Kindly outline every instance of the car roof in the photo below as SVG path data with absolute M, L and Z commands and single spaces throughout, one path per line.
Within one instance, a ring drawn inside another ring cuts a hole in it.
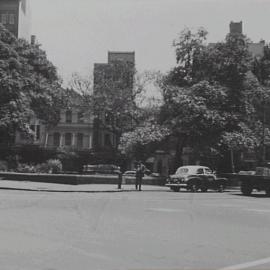
M 198 165 L 189 165 L 185 166 L 182 166 L 177 169 L 181 168 L 185 168 L 194 170 L 197 169 L 201 168 L 208 169 L 209 169 L 209 167 Z
M 190 165 L 186 166 L 182 166 L 178 168 L 176 172 L 180 173 L 179 172 L 179 170 L 183 169 L 187 169 L 187 172 L 185 173 L 192 174 L 196 174 L 198 169 L 209 169 L 209 168 L 205 166 L 195 165 Z M 181 173 L 183 173 L 182 171 Z

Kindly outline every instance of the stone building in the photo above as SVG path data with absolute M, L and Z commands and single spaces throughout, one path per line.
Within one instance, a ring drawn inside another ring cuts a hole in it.
M 27 0 L 0 0 L 0 22 L 12 33 L 18 38 L 22 38 L 25 39 L 30 42 L 30 23 L 31 17 L 29 3 Z
M 60 120 L 58 124 L 54 127 L 49 127 L 45 125 L 42 121 L 34 117 L 30 121 L 30 127 L 33 132 L 33 137 L 29 138 L 25 137 L 22 133 L 17 133 L 16 136 L 15 142 L 17 146 L 22 145 L 36 145 L 46 149 L 52 150 L 63 149 L 71 151 L 84 151 L 92 149 L 94 116 L 88 108 L 82 106 L 82 101 L 80 95 L 74 92 L 72 99 L 72 105 L 68 108 L 60 111 Z
M 248 48 L 250 53 L 251 53 L 253 57 L 259 58 L 263 57 L 264 53 L 264 50 L 265 42 L 266 41 L 262 40 L 256 43 L 252 42 L 248 44 Z M 232 34 L 243 34 L 243 25 L 242 21 L 238 22 L 232 22 L 231 20 L 229 27 L 231 35 Z
M 30 127 L 34 134 L 32 138 L 26 138 L 23 134 L 19 133 L 16 134 L 15 144 L 18 146 L 29 145 L 35 145 L 50 150 L 64 149 L 71 151 L 88 151 L 94 148 L 99 151 L 105 149 L 110 150 L 116 146 L 116 136 L 106 126 L 110 124 L 111 118 L 106 114 L 106 107 L 99 119 L 95 118 L 93 108 L 83 107 L 82 97 L 80 95 L 73 91 L 72 98 L 72 106 L 60 111 L 60 122 L 54 127 L 48 127 L 40 120 L 34 117 L 30 121 Z M 135 60 L 135 52 L 108 52 L 108 63 L 94 64 L 94 96 L 98 90 L 97 84 L 98 85 L 106 83 L 106 79 L 111 84 L 111 80 L 120 81 L 120 86 L 124 85 L 125 89 L 132 92 Z M 131 68 L 127 70 L 123 70 L 123 73 L 118 73 L 119 69 L 115 70 L 117 65 L 122 65 L 123 63 L 128 65 Z M 98 119 L 103 125 L 95 125 Z
M 108 63 L 94 63 L 94 95 L 98 95 L 100 91 L 106 91 L 106 88 L 114 88 L 116 96 L 118 91 L 121 87 L 126 91 L 132 95 L 134 79 L 135 59 L 135 52 L 114 52 L 108 51 Z M 94 145 L 96 149 L 103 149 L 107 150 L 114 149 L 117 145 L 117 135 L 113 133 L 109 127 L 113 120 L 115 121 L 114 115 L 110 115 L 106 110 L 105 108 L 95 114 L 99 117 L 95 119 L 94 138 Z

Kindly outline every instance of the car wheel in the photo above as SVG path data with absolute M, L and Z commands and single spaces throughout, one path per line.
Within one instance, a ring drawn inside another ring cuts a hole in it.
M 192 184 L 191 187 L 191 191 L 193 192 L 197 192 L 198 191 L 198 187 L 197 184 Z
M 203 192 L 207 192 L 208 190 L 208 188 L 206 187 L 201 187 L 201 191 Z
M 224 193 L 225 188 L 226 187 L 222 184 L 220 184 L 218 188 L 218 192 L 222 193 L 223 191 Z
M 242 184 L 241 187 L 241 191 L 243 195 L 247 196 L 251 195 L 251 194 L 253 190 L 252 186 L 249 184 Z
M 180 191 L 180 187 L 174 187 L 176 186 L 172 187 L 171 186 L 171 190 L 173 190 L 175 192 L 179 192 Z
M 270 187 L 267 187 L 265 191 L 267 197 L 270 197 Z

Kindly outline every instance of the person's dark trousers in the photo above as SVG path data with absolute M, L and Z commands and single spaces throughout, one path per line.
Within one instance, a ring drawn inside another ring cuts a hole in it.
M 121 171 L 118 175 L 118 189 L 121 189 L 122 181 L 122 175 Z
M 142 176 L 137 176 L 136 179 L 136 183 L 135 186 L 137 191 L 138 189 L 138 187 L 140 192 L 141 190 L 142 180 Z
M 136 175 L 135 185 L 136 191 L 138 188 L 139 179 L 138 178 L 140 177 Z

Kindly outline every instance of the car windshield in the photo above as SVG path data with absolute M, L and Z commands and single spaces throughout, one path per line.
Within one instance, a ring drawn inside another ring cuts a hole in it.
M 176 174 L 188 174 L 189 171 L 188 168 L 184 167 L 181 167 L 177 169 Z
M 196 173 L 199 174 L 203 174 L 204 173 L 203 168 L 199 168 L 199 170 L 198 168 Z
M 206 168 L 205 171 L 206 174 L 212 174 L 212 171 L 208 168 Z

